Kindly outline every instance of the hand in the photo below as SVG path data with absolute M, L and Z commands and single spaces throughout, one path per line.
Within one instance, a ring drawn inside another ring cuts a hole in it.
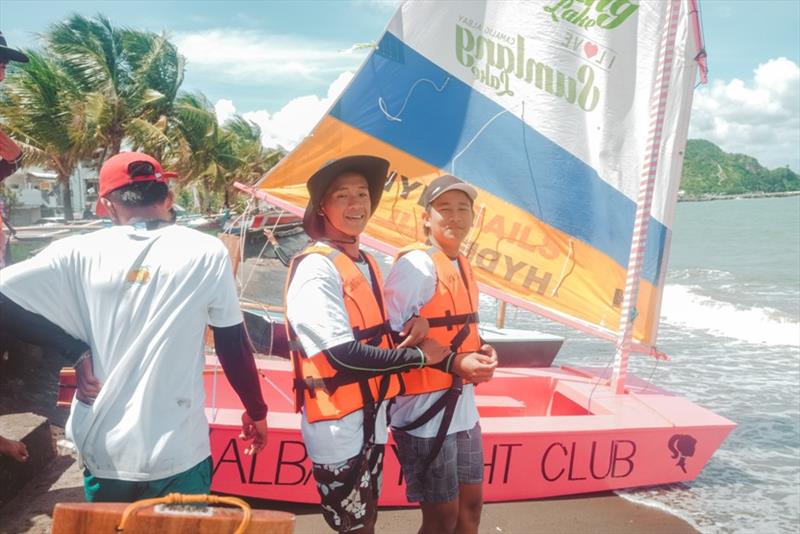
M 4 438 L 0 435 L 0 455 L 6 455 L 19 462 L 26 462 L 29 458 L 28 452 L 25 444 L 19 441 L 11 440 Z
M 239 436 L 239 439 L 253 442 L 245 449 L 244 454 L 249 456 L 260 452 L 265 446 L 267 442 L 267 427 L 266 418 L 261 420 L 255 421 L 245 411 L 242 415 L 242 431 Z
M 443 346 L 436 340 L 430 338 L 426 338 L 417 346 L 424 352 L 426 359 L 426 365 L 434 365 L 444 360 L 451 352 L 449 348 Z
M 470 353 L 461 353 L 457 355 L 453 362 L 452 371 L 466 381 L 476 384 L 489 381 L 493 376 L 494 371 L 497 366 L 496 352 L 493 357 L 480 352 L 472 352 Z M 482 352 L 485 347 L 481 347 Z
M 86 404 L 92 405 L 103 386 L 93 373 L 93 365 L 92 358 L 88 357 L 79 362 L 75 367 L 77 385 L 76 398 L 80 401 Z
M 493 346 L 487 344 L 483 344 L 480 348 L 478 352 L 487 356 L 493 361 L 498 361 L 498 356 L 496 351 Z
M 414 316 L 405 323 L 401 332 L 400 335 L 406 338 L 396 348 L 403 348 L 417 345 L 427 336 L 429 329 L 429 324 L 426 318 Z
M 10 162 L 16 160 L 22 153 L 18 145 L 0 128 L 0 156 L 2 159 Z

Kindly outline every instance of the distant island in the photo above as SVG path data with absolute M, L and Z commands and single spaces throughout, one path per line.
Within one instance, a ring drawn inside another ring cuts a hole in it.
M 718 198 L 779 196 L 800 194 L 800 176 L 787 167 L 770 170 L 763 166 L 752 156 L 724 152 L 720 147 L 709 141 L 700 139 L 688 139 L 684 161 L 679 200 L 685 201 L 698 200 L 709 200 Z

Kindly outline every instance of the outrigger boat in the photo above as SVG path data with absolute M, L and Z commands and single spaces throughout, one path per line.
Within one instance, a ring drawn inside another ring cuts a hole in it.
M 421 238 L 419 198 L 429 181 L 443 174 L 455 174 L 478 188 L 476 224 L 465 249 L 484 293 L 616 344 L 614 369 L 586 369 L 566 367 L 499 367 L 493 380 L 476 388 L 486 461 L 484 500 L 509 501 L 689 481 L 695 478 L 736 424 L 682 397 L 627 374 L 628 358 L 634 352 L 667 359 L 656 347 L 659 311 L 696 73 L 705 81 L 705 61 L 696 0 L 596 1 L 553 0 L 548 2 L 414 2 L 403 4 L 353 80 L 308 137 L 255 186 L 239 188 L 299 217 L 308 201 L 305 180 L 326 160 L 353 154 L 377 154 L 392 162 L 383 198 L 361 242 L 389 255 Z M 290 363 L 283 359 L 259 360 L 270 431 L 267 448 L 255 457 L 245 456 L 238 437 L 242 408 L 213 356 L 208 356 L 205 377 L 214 469 L 212 491 L 274 500 L 319 503 L 300 429 L 300 415 L 294 412 Z M 390 440 L 386 457 L 381 504 L 407 505 L 394 446 Z

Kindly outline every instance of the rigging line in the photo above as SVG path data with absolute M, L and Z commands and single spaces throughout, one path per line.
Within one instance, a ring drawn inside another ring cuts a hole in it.
M 574 255 L 574 243 L 571 238 L 569 241 L 569 249 L 567 257 L 564 262 L 560 276 L 559 280 L 553 289 L 551 293 L 551 297 L 556 297 L 559 289 L 562 284 L 566 279 L 573 271 L 575 266 Z M 572 263 L 569 269 L 566 268 L 570 261 L 572 259 Z
M 647 380 L 647 384 L 642 393 L 647 392 L 652 384 L 652 379 L 657 368 L 658 368 L 659 362 L 660 361 L 658 358 L 654 358 L 655 360 L 655 364 Z
M 255 198 L 251 196 L 243 212 L 231 225 L 230 229 L 232 235 L 232 231 L 235 226 L 236 221 L 240 221 L 239 228 L 239 265 L 244 264 L 246 234 L 245 223 L 248 219 L 251 211 L 252 211 Z M 241 285 L 241 275 L 238 268 L 235 274 L 236 281 L 240 284 L 239 297 L 241 298 L 244 289 Z
M 474 142 L 490 124 L 503 114 L 512 112 L 510 109 L 503 109 L 486 122 L 478 131 L 460 152 L 452 159 L 451 164 L 451 174 L 456 175 L 455 170 L 455 163 L 458 158 L 465 152 L 467 151 Z
M 527 125 L 525 121 L 525 101 L 523 100 L 521 104 L 522 105 L 521 116 L 521 122 L 523 145 L 525 152 L 525 157 L 531 181 L 538 210 L 538 217 L 543 220 L 544 216 L 543 210 L 540 201 L 532 166 L 531 159 L 527 143 L 526 128 Z
M 269 239 L 266 239 L 264 245 L 261 249 L 255 260 L 255 262 L 248 275 L 247 281 L 246 281 L 241 290 L 242 295 L 249 284 L 252 279 L 254 273 L 256 269 L 256 266 L 262 258 L 266 249 L 266 247 L 270 245 Z M 274 232 L 282 216 L 285 212 L 285 210 L 281 208 L 281 211 L 275 221 L 270 232 Z M 243 238 L 242 243 L 242 258 L 241 263 L 244 263 L 244 244 L 245 240 Z M 277 249 L 276 250 L 276 257 L 278 256 Z
M 272 351 L 274 347 L 274 334 L 275 322 L 273 321 L 268 308 L 266 304 L 256 301 L 255 301 L 264 313 L 264 317 L 266 321 L 269 325 L 270 335 L 270 343 L 268 351 L 268 355 L 272 355 Z
M 267 246 L 269 246 L 269 240 L 266 240 L 257 257 L 255 261 L 248 274 L 247 281 L 243 285 L 241 291 L 242 295 L 252 279 L 254 272 L 256 271 L 256 267 L 264 252 Z
M 603 378 L 598 376 L 596 381 L 591 391 L 587 401 L 587 414 L 591 415 L 591 406 L 592 398 L 597 388 L 601 382 L 607 382 L 610 380 L 607 378 Z M 607 372 L 611 367 L 615 359 L 616 353 L 616 349 L 612 354 L 610 359 L 607 362 L 603 370 Z M 616 345 L 619 347 L 620 343 Z
M 275 383 L 267 376 L 265 371 L 262 375 L 261 373 L 262 378 L 274 389 L 291 405 L 295 404 L 294 403 L 294 399 L 290 397 Z
M 451 78 L 448 76 L 443 83 L 441 87 L 437 87 L 433 81 L 427 78 L 421 78 L 414 82 L 408 91 L 404 101 L 400 109 L 395 116 L 388 111 L 383 97 L 378 97 L 378 106 L 385 116 L 389 121 L 402 122 L 400 117 L 403 113 L 413 92 L 417 85 L 423 82 L 426 82 L 433 86 L 436 91 L 440 93 L 444 90 Z
M 390 209 L 390 219 L 395 231 L 403 237 L 408 237 L 405 232 L 397 222 L 396 208 L 399 201 L 402 187 L 401 181 L 397 172 L 392 172 L 386 183 L 392 182 L 392 186 L 396 183 L 395 194 Z M 414 235 L 410 237 L 415 241 L 418 240 L 418 219 L 417 221 L 415 206 L 411 206 L 412 219 L 414 222 Z
M 466 252 L 464 255 L 469 258 L 476 243 L 482 232 L 484 221 L 485 219 L 486 205 L 482 203 L 480 207 L 479 212 L 477 216 L 479 223 L 477 233 L 470 243 L 468 247 L 466 247 Z

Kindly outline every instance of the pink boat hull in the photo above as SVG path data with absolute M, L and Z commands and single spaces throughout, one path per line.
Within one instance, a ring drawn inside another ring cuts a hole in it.
M 589 371 L 556 367 L 547 368 L 498 368 L 493 380 L 476 388 L 484 444 L 485 468 L 484 499 L 488 502 L 522 500 L 687 481 L 694 479 L 736 424 L 688 401 L 630 377 L 627 395 L 613 395 L 603 379 Z M 319 502 L 300 430 L 300 416 L 292 411 L 291 375 L 288 361 L 258 361 L 264 381 L 261 388 L 270 407 L 268 422 L 270 430 L 267 448 L 254 458 L 243 455 L 245 444 L 238 439 L 242 407 L 212 357 L 206 371 L 207 415 L 211 425 L 211 445 L 214 464 L 212 491 L 272 500 L 306 503 Z M 381 499 L 382 506 L 408 506 L 394 443 L 390 440 L 386 451 Z

